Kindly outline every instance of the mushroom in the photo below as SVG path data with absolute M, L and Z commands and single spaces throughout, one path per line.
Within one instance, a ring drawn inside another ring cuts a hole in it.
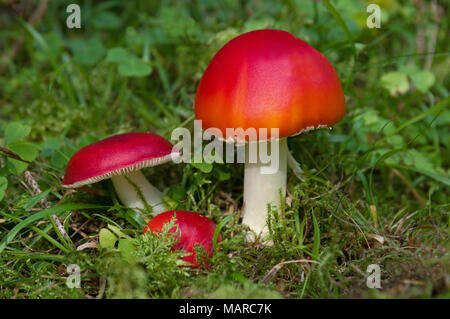
M 157 166 L 177 158 L 180 154 L 168 141 L 156 134 L 148 133 L 128 133 L 110 137 L 84 147 L 76 152 L 69 161 L 62 184 L 66 188 L 75 188 L 110 178 L 121 202 L 126 206 L 135 209 L 144 209 L 150 205 L 153 213 L 158 214 L 167 210 L 162 200 L 162 193 L 147 180 L 140 170 L 145 167 Z
M 144 235 L 149 230 L 156 234 L 160 233 L 163 229 L 164 225 L 170 223 L 173 218 L 175 218 L 175 226 L 169 230 L 172 233 L 176 232 L 178 227 L 180 233 L 176 244 L 172 249 L 177 250 L 183 249 L 186 252 L 191 254 L 181 259 L 191 264 L 195 268 L 199 267 L 199 264 L 197 260 L 197 253 L 195 250 L 195 245 L 200 245 L 211 258 L 213 254 L 213 236 L 216 228 L 216 224 L 205 216 L 194 212 L 177 210 L 179 211 L 168 211 L 160 214 L 150 220 L 143 232 Z M 221 239 L 220 233 L 217 239 L 218 243 Z M 204 264 L 208 267 L 208 264 L 204 260 Z
M 280 208 L 280 197 L 285 199 L 287 162 L 297 173 L 301 169 L 288 150 L 287 137 L 318 128 L 331 126 L 341 120 L 345 114 L 345 99 L 338 75 L 330 63 L 323 55 L 303 41 L 285 31 L 268 29 L 254 31 L 243 34 L 231 40 L 218 51 L 212 59 L 202 77 L 195 98 L 195 118 L 201 121 L 202 129 L 218 129 L 228 141 L 239 142 L 237 136 L 229 136 L 227 129 L 241 129 L 246 131 L 253 128 L 258 132 L 254 139 L 244 136 L 248 154 L 249 144 L 257 143 L 260 148 L 262 140 L 275 153 L 279 150 L 279 161 L 278 170 L 267 175 L 270 166 L 259 158 L 252 164 L 247 156 L 245 164 L 242 222 L 258 235 L 265 236 L 268 232 L 266 221 L 269 204 Z M 266 138 L 260 134 L 260 129 L 267 129 Z M 278 129 L 278 134 L 272 134 L 272 129 Z

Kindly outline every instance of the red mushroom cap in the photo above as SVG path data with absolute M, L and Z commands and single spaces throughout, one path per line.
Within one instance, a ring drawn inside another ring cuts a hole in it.
M 197 213 L 188 211 L 168 211 L 158 215 L 150 220 L 143 232 L 144 235 L 149 228 L 154 234 L 162 231 L 164 224 L 169 223 L 175 215 L 176 220 L 175 223 L 178 227 L 180 231 L 180 236 L 178 242 L 173 248 L 175 250 L 183 249 L 184 251 L 192 254 L 181 258 L 195 267 L 199 266 L 196 256 L 197 254 L 194 248 L 196 244 L 200 245 L 208 254 L 211 257 L 213 253 L 213 236 L 215 231 L 216 225 L 213 221 Z M 173 227 L 170 232 L 174 233 L 177 227 Z M 217 241 L 219 242 L 221 238 L 219 233 Z
M 231 136 L 226 136 L 226 128 L 255 128 L 258 132 L 260 128 L 266 128 L 270 139 L 270 128 L 279 128 L 279 138 L 298 134 L 306 130 L 332 125 L 342 119 L 345 113 L 345 99 L 337 73 L 327 59 L 319 52 L 300 39 L 285 31 L 268 29 L 249 32 L 234 38 L 219 50 L 209 64 L 200 82 L 195 99 L 195 115 L 198 120 L 202 120 L 202 129 L 219 128 L 226 139 L 236 139 Z
M 116 135 L 86 146 L 76 152 L 70 160 L 66 168 L 66 172 L 62 184 L 63 187 L 79 187 L 83 185 L 94 183 L 113 176 L 126 174 L 132 171 L 141 169 L 147 167 L 159 165 L 172 160 L 172 152 L 177 153 L 177 150 L 173 150 L 173 146 L 168 141 L 156 134 L 148 133 L 128 133 L 126 134 Z

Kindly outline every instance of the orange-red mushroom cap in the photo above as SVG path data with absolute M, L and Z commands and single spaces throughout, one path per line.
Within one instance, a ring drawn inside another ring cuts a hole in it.
M 226 128 L 258 129 L 266 127 L 269 139 L 271 128 L 279 128 L 279 138 L 294 135 L 306 130 L 333 125 L 345 116 L 345 99 L 338 75 L 328 60 L 318 51 L 286 31 L 269 29 L 249 32 L 236 37 L 220 49 L 213 58 L 204 73 L 199 85 L 195 100 L 195 115 L 197 120 L 202 120 L 202 129 L 217 128 L 222 132 L 224 138 L 234 138 L 226 135 Z

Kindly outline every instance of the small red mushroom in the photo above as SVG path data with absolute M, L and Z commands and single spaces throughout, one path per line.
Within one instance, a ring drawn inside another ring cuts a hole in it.
M 150 205 L 154 214 L 158 214 L 167 210 L 162 201 L 162 193 L 150 183 L 140 171 L 143 168 L 156 166 L 171 161 L 181 154 L 168 141 L 156 134 L 148 133 L 127 133 L 113 136 L 84 147 L 76 152 L 69 161 L 62 184 L 66 188 L 74 188 L 111 178 L 118 196 L 125 206 L 136 209 L 143 209 L 145 206 L 135 187 L 137 187 L 146 201 Z
M 178 240 L 172 250 L 183 250 L 186 252 L 191 254 L 181 259 L 191 264 L 193 268 L 198 268 L 199 264 L 196 257 L 195 245 L 200 245 L 211 258 L 213 254 L 213 236 L 217 225 L 212 221 L 204 216 L 194 212 L 188 211 L 167 211 L 151 219 L 142 233 L 145 234 L 149 228 L 155 235 L 162 231 L 164 224 L 169 223 L 175 215 L 175 224 L 177 225 L 180 232 Z M 173 234 L 177 229 L 175 225 L 173 228 L 169 230 Z M 221 239 L 220 233 L 216 241 L 219 242 Z M 206 269 L 209 265 L 205 262 Z

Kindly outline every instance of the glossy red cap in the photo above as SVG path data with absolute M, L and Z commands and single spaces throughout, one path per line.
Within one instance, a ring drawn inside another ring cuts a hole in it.
M 148 133 L 128 133 L 126 134 L 116 135 L 89 145 L 77 151 L 70 160 L 66 168 L 66 172 L 62 184 L 63 187 L 71 188 L 93 183 L 109 178 L 116 175 L 124 175 L 132 171 L 138 170 L 145 167 L 156 166 L 172 160 L 172 151 L 174 157 L 179 154 L 168 141 L 156 134 Z
M 345 99 L 337 73 L 327 59 L 319 52 L 300 39 L 285 31 L 268 29 L 249 32 L 236 37 L 220 49 L 212 59 L 202 77 L 195 97 L 195 115 L 197 120 L 202 120 L 202 128 L 206 129 L 214 127 L 220 129 L 224 138 L 235 138 L 226 136 L 226 128 L 241 128 L 245 130 L 249 128 L 266 128 L 270 139 L 270 128 L 279 128 L 279 138 L 298 134 L 304 131 L 320 127 L 330 126 L 341 120 L 345 114 Z
M 164 224 L 169 223 L 175 215 L 176 219 L 175 223 L 178 227 L 180 231 L 180 236 L 176 246 L 172 249 L 177 250 L 182 249 L 186 252 L 193 254 L 181 258 L 195 267 L 199 266 L 196 256 L 195 245 L 198 244 L 206 251 L 210 257 L 213 253 L 213 237 L 216 225 L 213 221 L 197 213 L 188 211 L 169 211 L 160 214 L 150 220 L 147 226 L 144 230 L 144 235 L 149 228 L 154 234 L 162 231 Z M 176 227 L 174 227 L 169 231 L 173 233 L 176 232 Z M 218 243 L 221 238 L 219 233 L 218 240 Z

